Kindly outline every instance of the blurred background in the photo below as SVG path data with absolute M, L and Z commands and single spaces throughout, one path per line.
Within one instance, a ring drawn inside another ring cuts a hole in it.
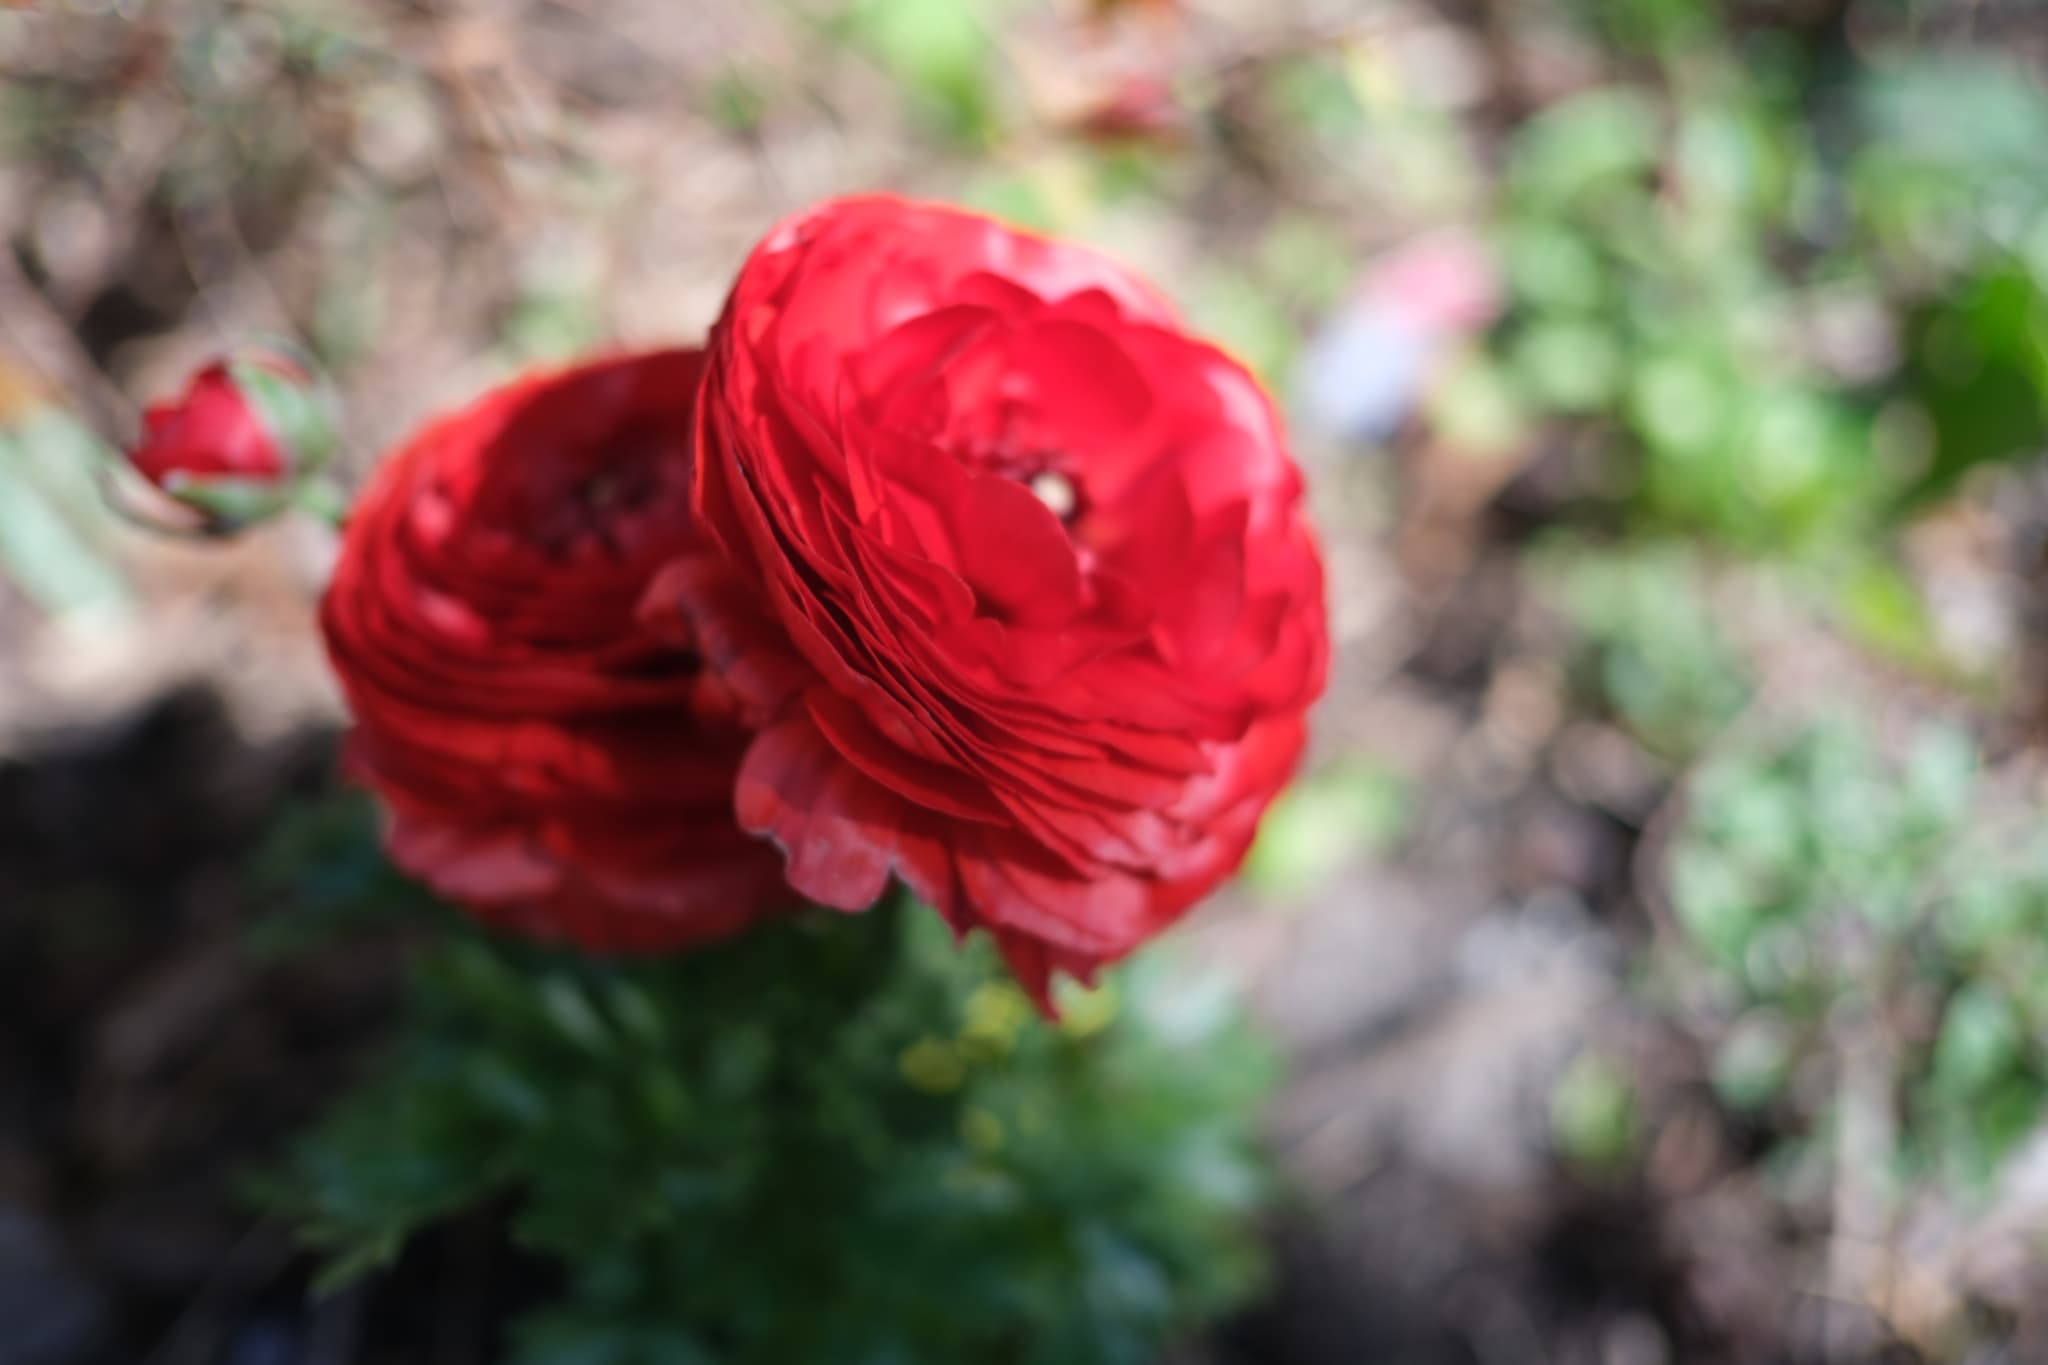
M 1261 375 L 1288 412 L 1329 555 L 1338 667 L 1303 781 L 1273 814 L 1243 878 L 1179 932 L 1172 950 L 1232 973 L 1289 1053 L 1292 1077 L 1265 1124 L 1295 1193 L 1269 1227 L 1280 1270 L 1263 1306 L 1184 1351 L 1182 1365 L 2048 1360 L 2048 794 L 2041 765 L 2048 469 L 2048 9 L 2027 0 L 221 0 L 13 0 L 0 6 L 0 1364 L 483 1361 L 491 1308 L 471 1227 L 408 1253 L 414 1292 L 308 1319 L 289 1242 L 236 1199 L 236 1181 L 373 1046 L 395 989 L 388 945 L 278 961 L 248 950 L 248 926 L 281 907 L 259 855 L 278 810 L 330 790 L 338 711 L 309 610 L 332 548 L 310 524 L 271 525 L 227 545 L 172 542 L 125 526 L 101 496 L 103 450 L 214 353 L 268 335 L 304 346 L 342 394 L 351 481 L 415 421 L 532 362 L 701 336 L 747 246 L 779 216 L 829 193 L 887 186 L 1096 242 L 1152 277 Z

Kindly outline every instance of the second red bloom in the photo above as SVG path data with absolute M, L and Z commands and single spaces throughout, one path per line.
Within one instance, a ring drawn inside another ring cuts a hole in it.
M 501 925 L 599 950 L 658 950 L 733 933 L 785 897 L 775 852 L 734 825 L 731 794 L 746 739 L 686 641 L 644 627 L 636 610 L 653 570 L 696 543 L 690 510 L 690 415 L 702 360 L 696 351 L 676 351 L 616 359 L 516 382 L 425 428 L 384 465 L 355 508 L 321 617 L 330 653 L 357 718 L 348 760 L 388 805 L 393 859 L 448 897 Z

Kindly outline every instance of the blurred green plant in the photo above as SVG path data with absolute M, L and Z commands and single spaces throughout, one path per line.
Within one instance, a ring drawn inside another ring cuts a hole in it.
M 1270 896 L 1296 896 L 1328 883 L 1329 878 L 1354 861 L 1372 859 L 1388 851 L 1401 837 L 1409 812 L 1409 791 L 1401 775 L 1382 765 L 1354 761 L 1335 764 L 1297 779 L 1263 816 L 1256 839 L 1244 865 L 1243 876 L 1255 890 Z
M 1910 507 L 1949 493 L 1971 468 L 2039 451 L 2048 440 L 2048 291 L 2041 276 L 2023 262 L 1999 253 L 1985 253 L 1954 283 L 1914 306 L 1902 324 L 1904 355 L 1899 384 L 1904 393 L 1892 415 L 1903 437 L 1914 442 L 1915 475 L 1899 493 L 1900 504 Z
M 1249 1226 L 1266 1186 L 1250 1133 L 1272 1060 L 1243 1029 L 1228 994 L 1171 974 L 1156 956 L 1091 992 L 1070 992 L 1059 1025 L 1043 1023 L 979 942 L 962 951 L 930 910 L 900 905 L 859 917 L 814 912 L 687 957 L 608 964 L 502 940 L 461 925 L 422 959 L 393 1057 L 310 1136 L 262 1191 L 330 1255 L 330 1286 L 388 1262 L 422 1226 L 507 1195 L 516 1239 L 564 1266 L 566 1292 L 519 1325 L 516 1359 L 528 1362 L 718 1362 L 722 1365 L 991 1361 L 1145 1365 L 1167 1340 L 1235 1304 L 1259 1282 L 1260 1260 Z M 316 821 L 296 833 L 303 848 L 348 848 Z
M 1577 1056 L 1552 1089 L 1549 1114 L 1552 1140 L 1560 1157 L 1585 1176 L 1600 1178 L 1626 1171 L 1641 1149 L 1641 1125 L 1633 1085 L 1625 1069 L 1597 1052 L 1589 1050 Z
M 1793 1170 L 1821 1159 L 1805 1140 L 1831 1124 L 1848 1028 L 1884 1059 L 1898 1131 L 1895 1177 L 1934 1180 L 1963 1195 L 1980 1192 L 2040 1116 L 2048 1088 L 2048 852 L 2033 835 L 2045 817 L 2036 804 L 1983 780 L 1978 752 L 1966 733 L 1946 723 L 1920 722 L 1898 746 L 1880 745 L 1864 720 L 1850 713 L 1724 747 L 1692 776 L 1667 861 L 1675 942 L 1664 966 L 1701 1002 L 1691 1020 L 1713 1048 L 1712 1078 L 1723 1100 L 1736 1109 L 1776 1112 L 1789 1133 L 1780 1162 Z
M 279 909 L 251 925 L 244 947 L 259 961 L 277 960 L 314 950 L 352 936 L 411 925 L 461 929 L 461 917 L 391 865 L 378 844 L 378 813 L 370 800 L 351 794 L 294 804 L 282 810 L 250 864 L 251 879 Z
M 1672 542 L 1611 549 L 1558 539 L 1534 552 L 1528 568 L 1538 596 L 1561 615 L 1576 635 L 1573 665 L 1579 690 L 1613 712 L 1641 743 L 1667 759 L 1688 760 L 1741 711 L 1753 689 L 1749 665 L 1715 614 L 1710 574 L 1700 553 Z
M 73 621 L 121 616 L 133 607 L 134 592 L 122 571 L 112 537 L 114 519 L 99 482 L 118 465 L 120 456 L 83 426 L 54 407 L 33 406 L 17 421 L 0 421 L 0 575 L 52 618 Z
M 1740 549 L 1776 553 L 1865 542 L 1981 464 L 2032 457 L 2048 442 L 2048 99 L 2032 77 L 1989 54 L 1850 62 L 1781 31 L 1729 33 L 1717 7 L 1690 0 L 1595 0 L 1581 8 L 1611 44 L 1651 58 L 1655 84 L 1598 86 L 1540 110 L 1510 141 L 1499 232 L 1513 307 L 1495 342 L 1509 376 L 1538 412 L 1591 427 L 1607 460 L 1599 496 L 1621 501 L 1635 520 L 1706 535 Z
M 2042 214 L 2048 203 L 2048 95 L 2037 75 L 2021 64 L 1979 51 L 1933 52 L 1895 58 L 1867 67 L 1852 90 L 1852 111 L 1863 135 L 1845 175 L 1850 205 L 1867 240 L 1889 273 L 1935 283 L 1945 273 L 1967 273 L 1989 252 L 2017 252 L 2038 269 L 2048 233 Z
M 1774 255 L 1799 228 L 1812 155 L 1783 97 L 1762 82 L 1730 79 L 1707 83 L 1667 108 L 1645 93 L 1615 86 L 1572 97 L 1531 119 L 1511 150 L 1503 255 L 1515 309 L 1499 340 L 1510 371 L 1539 410 L 1603 423 L 1619 436 L 1617 455 L 1636 459 L 1612 471 L 1615 484 L 1653 520 L 1751 548 L 1780 548 L 1861 525 L 1885 487 L 1873 463 L 1869 418 L 1789 343 L 1801 281 L 1779 273 Z
M 1005 8 L 1001 0 L 987 0 L 981 4 L 964 4 L 954 0 L 856 0 L 833 20 L 832 29 L 856 47 L 867 52 L 899 82 L 937 129 L 963 142 L 978 145 L 990 141 L 998 128 L 997 65 L 999 55 L 989 23 Z

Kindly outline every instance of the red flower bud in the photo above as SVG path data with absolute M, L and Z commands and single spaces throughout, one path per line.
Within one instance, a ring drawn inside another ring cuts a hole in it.
M 145 413 L 142 438 L 128 453 L 129 462 L 144 478 L 217 526 L 238 526 L 273 514 L 290 503 L 302 481 L 326 462 L 334 447 L 333 426 L 323 400 L 303 370 L 290 360 L 268 352 L 241 358 L 217 361 L 200 370 L 177 400 L 151 406 Z

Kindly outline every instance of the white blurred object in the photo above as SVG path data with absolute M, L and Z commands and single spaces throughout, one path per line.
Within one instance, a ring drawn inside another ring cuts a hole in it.
M 1469 233 L 1446 231 L 1410 241 L 1381 256 L 1368 268 L 1358 286 L 1311 340 L 1296 375 L 1295 409 L 1302 424 L 1327 436 L 1366 442 L 1385 441 L 1405 422 L 1456 345 L 1486 328 L 1499 313 L 1501 292 L 1495 262 L 1481 243 Z

